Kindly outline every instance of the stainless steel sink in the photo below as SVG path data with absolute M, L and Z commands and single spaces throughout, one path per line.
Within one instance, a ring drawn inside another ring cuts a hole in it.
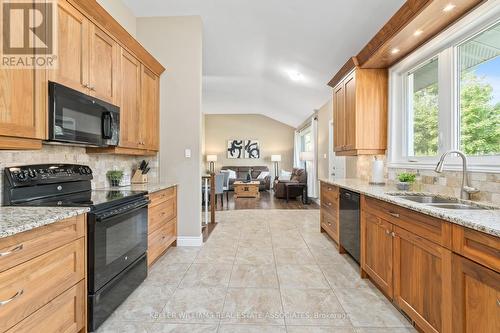
M 494 209 L 493 207 L 489 207 L 468 203 L 456 198 L 443 197 L 438 195 L 422 195 L 407 193 L 386 193 L 395 197 L 415 202 L 424 204 L 428 206 L 433 207 L 445 209 L 462 210 L 479 210 Z
M 395 195 L 396 197 L 408 200 L 415 202 L 422 203 L 430 204 L 437 203 L 443 203 L 447 204 L 454 203 L 458 203 L 459 201 L 458 199 L 452 198 L 446 198 L 438 196 L 416 195 Z
M 481 210 L 488 209 L 482 207 L 468 204 L 456 203 L 453 203 L 449 204 L 430 204 L 428 205 L 433 207 L 440 208 L 449 209 L 460 210 Z

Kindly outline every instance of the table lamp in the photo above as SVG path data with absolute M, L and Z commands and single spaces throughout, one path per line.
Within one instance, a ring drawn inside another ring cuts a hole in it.
M 210 173 L 214 173 L 215 167 L 214 169 L 214 165 L 217 160 L 217 155 L 207 155 L 206 158 L 207 162 L 209 162 L 209 167 Z
M 281 162 L 281 155 L 271 155 L 271 161 L 274 162 L 275 173 L 275 177 L 278 177 L 279 168 L 278 167 L 279 162 Z

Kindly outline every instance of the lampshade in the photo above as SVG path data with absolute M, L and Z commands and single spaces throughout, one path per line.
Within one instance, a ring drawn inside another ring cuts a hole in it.
M 314 160 L 314 156 L 313 152 L 309 151 L 305 151 L 307 152 L 300 152 L 299 157 L 300 161 L 312 161 Z
M 207 162 L 216 162 L 217 160 L 217 155 L 207 155 L 206 158 Z
M 271 161 L 274 162 L 280 162 L 281 160 L 281 155 L 271 155 Z

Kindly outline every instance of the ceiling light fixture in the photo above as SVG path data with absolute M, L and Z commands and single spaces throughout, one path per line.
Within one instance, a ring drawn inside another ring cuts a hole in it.
M 396 54 L 400 52 L 401 51 L 397 48 L 393 48 L 391 51 L 392 54 Z
M 443 9 L 444 12 L 448 12 L 452 10 L 457 6 L 451 3 L 450 3 L 446 5 Z
M 292 81 L 297 82 L 302 80 L 303 79 L 303 75 L 300 72 L 292 70 L 288 72 L 289 77 Z
M 416 37 L 421 35 L 423 32 L 421 29 L 419 29 L 414 32 L 414 36 L 416 36 Z

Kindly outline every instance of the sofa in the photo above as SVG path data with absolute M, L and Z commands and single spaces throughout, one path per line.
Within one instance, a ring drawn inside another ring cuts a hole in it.
M 292 172 L 290 180 L 275 180 L 274 185 L 274 193 L 276 198 L 280 198 L 282 199 L 286 198 L 286 189 L 285 187 L 287 183 L 294 183 L 307 184 L 307 174 L 304 169 L 294 168 Z M 298 188 L 294 188 L 292 187 L 289 192 L 289 198 L 293 199 L 299 196 L 302 196 L 302 190 Z
M 230 191 L 234 190 L 234 181 L 246 181 L 247 175 L 250 168 L 252 169 L 251 175 L 253 181 L 260 181 L 259 187 L 259 191 L 264 191 L 270 189 L 271 181 L 271 175 L 269 175 L 263 179 L 256 179 L 262 171 L 270 172 L 268 166 L 223 166 L 220 170 L 226 170 L 230 169 L 236 172 L 237 177 L 236 179 L 230 178 L 229 181 L 229 189 Z

